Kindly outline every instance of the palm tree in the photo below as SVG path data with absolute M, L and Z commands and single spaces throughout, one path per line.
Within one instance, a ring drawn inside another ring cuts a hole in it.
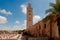
M 47 10 L 46 11 L 47 14 L 49 12 L 50 15 L 47 17 L 45 18 L 48 20 L 50 20 L 50 37 L 52 37 L 52 23 L 56 21 L 57 20 L 55 19 L 60 16 L 60 1 L 58 0 L 56 0 L 56 4 L 52 3 L 50 3 L 51 8 Z M 56 17 L 56 18 L 55 18 L 55 17 Z

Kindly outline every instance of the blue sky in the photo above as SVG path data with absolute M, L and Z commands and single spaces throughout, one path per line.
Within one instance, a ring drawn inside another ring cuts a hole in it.
M 0 0 L 0 30 L 18 30 L 21 29 L 19 30 L 24 29 L 26 28 L 26 11 L 28 10 L 26 10 L 28 2 L 28 0 Z M 32 4 L 33 12 L 33 22 L 34 24 L 42 19 L 46 16 L 45 11 L 46 9 L 50 8 L 49 3 L 51 2 L 55 2 L 55 0 L 30 0 L 31 4 Z

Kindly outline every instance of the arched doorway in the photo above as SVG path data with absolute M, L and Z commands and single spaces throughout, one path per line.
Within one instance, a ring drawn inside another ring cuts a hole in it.
M 59 35 L 60 37 L 60 17 L 58 17 L 57 20 L 58 29 Z

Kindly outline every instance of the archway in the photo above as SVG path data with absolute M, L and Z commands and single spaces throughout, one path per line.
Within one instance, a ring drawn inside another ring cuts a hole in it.
M 60 17 L 58 17 L 57 20 L 58 29 L 59 35 L 60 37 Z

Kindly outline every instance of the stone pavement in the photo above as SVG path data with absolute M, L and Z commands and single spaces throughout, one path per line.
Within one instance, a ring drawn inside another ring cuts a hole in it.
M 22 35 L 20 34 L 0 34 L 0 39 L 21 39 Z

